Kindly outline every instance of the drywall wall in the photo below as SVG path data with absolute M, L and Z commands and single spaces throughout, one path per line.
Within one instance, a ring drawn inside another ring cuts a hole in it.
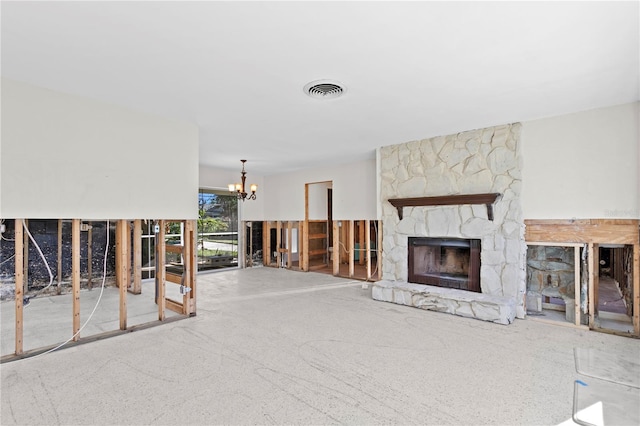
M 309 220 L 328 220 L 328 189 L 332 187 L 331 182 L 319 182 L 319 183 L 308 184 L 308 196 Z
M 377 220 L 376 175 L 376 159 L 371 159 L 358 162 L 339 165 L 329 167 L 304 170 L 285 174 L 264 176 L 265 199 L 263 220 L 304 220 L 305 198 L 305 183 L 332 182 L 333 216 L 334 220 Z
M 57 218 L 112 219 L 152 218 L 197 219 L 198 163 L 198 131 L 197 126 L 169 120 L 80 97 L 53 91 L 11 80 L 2 79 L 2 132 L 1 185 L 2 210 L 0 216 L 4 218 Z
M 619 218 L 640 218 L 639 147 L 639 103 L 623 105 L 537 120 L 523 123 L 522 140 L 523 174 L 522 203 L 524 219 Z
M 331 182 L 333 198 L 333 215 L 336 220 L 356 220 L 369 219 L 374 221 L 377 217 L 376 188 L 376 159 L 323 168 L 303 170 L 285 174 L 266 176 L 253 175 L 250 171 L 250 161 L 247 162 L 248 181 L 258 184 L 258 200 L 245 202 L 241 207 L 241 220 L 261 221 L 266 220 L 304 220 L 305 195 L 305 184 L 312 183 Z M 200 165 L 199 187 L 217 189 L 225 189 L 229 183 L 238 181 L 240 173 L 240 165 L 237 171 L 222 170 Z

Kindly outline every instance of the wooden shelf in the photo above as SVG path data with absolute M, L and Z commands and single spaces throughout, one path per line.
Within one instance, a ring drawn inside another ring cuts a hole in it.
M 309 256 L 320 255 L 326 255 L 327 253 L 327 249 L 316 249 L 314 250 L 309 250 Z
M 309 234 L 309 239 L 326 239 L 327 237 L 328 236 L 324 233 L 320 233 L 322 234 Z
M 488 219 L 493 221 L 493 205 L 501 194 L 499 193 L 484 193 L 482 194 L 450 195 L 446 196 L 424 197 L 408 198 L 390 199 L 388 200 L 393 206 L 397 208 L 399 219 L 403 220 L 403 207 L 429 206 L 454 205 L 479 204 L 484 204 L 487 208 Z
M 307 251 L 308 266 L 309 268 L 317 266 L 326 266 L 328 257 L 328 222 L 325 220 L 308 220 Z

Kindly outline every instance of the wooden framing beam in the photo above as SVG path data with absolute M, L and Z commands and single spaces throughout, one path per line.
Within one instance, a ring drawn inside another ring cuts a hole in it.
M 365 220 L 365 238 L 366 260 L 366 274 L 367 280 L 371 280 L 371 239 L 370 220 Z
M 79 341 L 80 321 L 80 243 L 80 219 L 72 219 L 72 289 L 73 299 L 72 303 L 73 315 L 73 341 Z
M 588 263 L 589 285 L 588 294 L 589 292 L 589 328 L 595 328 L 595 315 L 597 307 L 595 303 L 595 293 L 596 289 L 595 280 L 595 270 L 596 266 L 594 253 L 595 245 L 594 243 L 588 243 Z
M 185 263 L 188 263 L 189 267 L 185 271 L 185 281 L 192 290 L 186 295 L 187 297 L 186 314 L 190 316 L 196 315 L 196 301 L 197 295 L 196 291 L 197 287 L 197 260 L 196 243 L 197 225 L 195 220 L 187 220 L 185 223 Z
M 182 315 L 185 314 L 184 309 L 185 309 L 185 305 L 176 301 L 172 299 L 171 299 L 166 298 L 164 304 L 165 304 L 165 308 L 169 310 L 177 313 Z
M 599 252 L 599 244 L 595 243 L 593 245 L 593 267 L 592 272 L 593 276 L 594 296 L 594 311 L 599 314 L 599 269 L 599 263 L 600 259 Z
M 348 245 L 349 255 L 349 277 L 353 277 L 355 274 L 354 266 L 355 250 L 355 228 L 354 230 L 355 225 L 353 220 L 348 220 L 348 241 L 349 247 Z
M 24 290 L 26 293 L 29 289 L 29 273 L 28 269 L 29 261 L 29 247 L 30 243 L 28 233 L 23 232 L 23 253 L 24 259 L 23 268 Z M 21 227 L 26 226 L 28 227 L 29 223 L 29 219 L 23 219 L 22 224 L 21 222 Z
M 348 239 L 348 226 L 346 221 L 339 221 L 339 237 L 342 244 L 339 246 L 345 249 L 339 251 L 339 255 L 340 263 L 348 264 L 349 259 L 348 246 L 349 246 Z
M 15 257 L 14 265 L 15 273 L 15 354 L 20 355 L 24 353 L 23 344 L 23 328 L 24 324 L 23 319 L 24 314 L 23 309 L 24 285 L 24 244 L 23 219 L 15 219 L 15 229 L 14 233 L 15 245 L 14 244 Z
M 291 221 L 287 221 L 287 269 L 291 269 L 293 265 L 292 247 L 293 237 L 292 233 L 293 227 L 293 222 Z
M 165 265 L 166 261 L 165 226 L 166 225 L 165 220 L 158 220 L 159 232 L 155 234 L 156 238 L 155 242 L 156 246 L 156 269 L 155 273 L 156 279 L 156 297 L 158 308 L 158 318 L 161 322 L 165 320 L 165 316 L 166 300 L 165 296 L 166 276 L 166 270 Z
M 276 247 L 277 245 L 276 252 L 276 263 L 278 268 L 280 268 L 282 259 L 281 259 L 282 237 L 282 222 L 280 221 L 276 221 Z
M 133 278 L 132 286 L 129 291 L 134 294 L 141 294 L 142 266 L 142 222 L 139 218 L 133 221 Z
M 525 220 L 525 241 L 589 243 L 612 244 L 640 244 L 640 237 L 638 231 L 640 220 L 634 219 L 590 219 L 568 220 Z
M 118 220 L 116 223 L 116 282 L 118 283 L 120 299 L 119 308 L 119 328 L 124 331 L 127 327 L 127 310 L 126 299 L 128 288 L 128 282 L 130 277 L 129 268 L 129 258 L 130 260 L 128 245 L 129 239 L 127 235 L 130 233 L 129 224 L 127 220 Z
M 339 236 L 340 229 L 338 225 L 338 221 L 334 219 L 332 224 L 333 230 L 333 241 L 332 243 L 333 247 L 332 256 L 332 260 L 333 276 L 339 276 L 340 254 L 340 234 Z
M 57 294 L 61 294 L 62 274 L 62 257 L 63 243 L 62 239 L 63 237 L 63 223 L 62 219 L 58 219 L 58 226 L 57 230 L 58 234 L 57 243 Z
M 634 244 L 633 247 L 633 316 L 634 334 L 638 337 L 640 337 L 640 244 Z
M 130 287 L 131 287 L 132 283 L 132 226 L 132 222 L 127 220 L 125 223 L 125 234 L 126 240 L 125 244 L 126 252 L 126 273 L 125 278 L 127 292 Z
M 376 227 L 377 229 L 377 253 L 376 257 L 377 267 L 377 274 L 378 280 L 382 280 L 382 262 L 383 248 L 382 244 L 383 240 L 382 229 L 382 222 L 378 220 L 376 221 L 377 225 Z
M 309 271 L 309 184 L 305 182 L 304 195 L 304 210 L 305 212 L 303 230 L 303 246 L 301 252 L 302 257 L 301 260 L 301 270 L 306 272 Z
M 263 229 L 262 233 L 263 237 L 262 239 L 263 251 L 263 266 L 269 266 L 269 261 L 270 257 L 269 256 L 270 245 L 269 222 L 264 220 L 263 225 Z
M 365 229 L 364 225 L 365 221 L 361 220 L 356 223 L 358 224 L 359 250 L 358 261 L 359 265 L 364 265 L 366 260 L 366 253 L 364 252 L 366 244 L 365 241 Z
M 92 268 L 92 232 L 93 234 L 91 222 L 87 222 L 89 226 L 88 225 L 87 238 L 87 287 L 90 291 L 92 288 L 93 271 Z
M 574 322 L 576 326 L 581 326 L 581 312 L 580 308 L 581 302 L 581 267 L 580 246 L 574 244 L 574 298 L 575 320 Z
M 252 222 L 246 222 L 245 225 L 248 224 L 248 226 L 245 226 L 245 234 L 248 233 L 249 248 L 248 259 L 245 258 L 245 267 L 252 267 L 253 265 L 253 226 Z

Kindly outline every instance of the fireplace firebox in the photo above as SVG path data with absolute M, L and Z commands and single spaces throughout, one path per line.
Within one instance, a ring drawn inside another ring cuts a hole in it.
M 408 279 L 409 283 L 423 284 L 471 291 L 480 293 L 480 257 L 481 247 L 479 239 L 438 238 L 417 237 L 408 237 Z

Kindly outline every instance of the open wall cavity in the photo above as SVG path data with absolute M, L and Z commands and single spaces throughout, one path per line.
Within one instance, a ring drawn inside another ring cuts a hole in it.
M 568 323 L 577 326 L 587 326 L 591 329 L 624 335 L 640 336 L 640 219 L 582 219 L 578 220 L 526 220 L 527 258 L 527 313 L 534 317 Z
M 155 254 L 153 258 L 155 280 L 143 280 L 143 247 L 142 231 L 145 220 L 85 221 L 79 219 L 42 221 L 38 220 L 3 220 L 2 247 L 3 268 L 2 280 L 3 288 L 10 290 L 2 302 L 2 362 L 7 361 L 109 336 L 192 315 L 196 312 L 196 279 L 195 220 L 153 220 Z M 182 229 L 181 240 L 174 240 L 168 234 L 175 227 Z M 45 224 L 44 228 L 31 230 L 29 223 L 33 225 Z

